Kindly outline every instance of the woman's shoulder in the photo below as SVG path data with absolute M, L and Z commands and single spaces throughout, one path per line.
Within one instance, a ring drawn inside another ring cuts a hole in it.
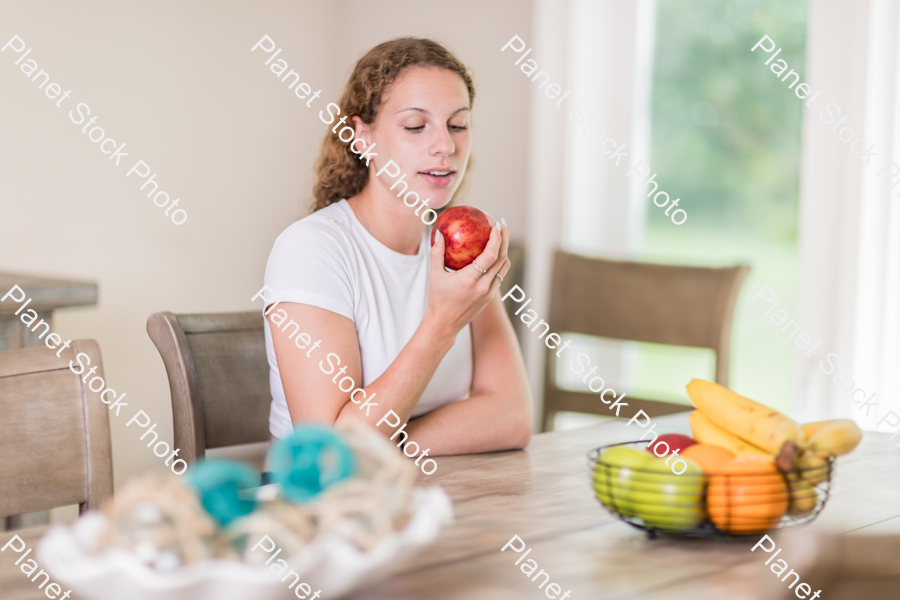
M 345 202 L 330 205 L 295 222 L 286 228 L 276 239 L 269 256 L 268 269 L 286 269 L 292 272 L 303 271 L 323 265 L 332 271 L 350 272 L 352 266 L 356 243 L 350 222 L 349 207 Z
M 347 215 L 342 215 L 342 206 L 331 205 L 289 225 L 276 239 L 267 261 L 265 276 L 265 284 L 275 291 L 277 301 L 302 303 L 327 309 L 352 319 L 355 302 L 356 276 L 352 236 Z

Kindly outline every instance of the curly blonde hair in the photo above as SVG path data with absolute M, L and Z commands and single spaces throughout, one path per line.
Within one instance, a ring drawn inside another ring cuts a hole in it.
M 346 85 L 339 103 L 342 113 L 350 118 L 357 115 L 364 124 L 371 125 L 378 115 L 386 90 L 400 75 L 405 69 L 413 67 L 433 67 L 447 69 L 459 75 L 467 86 L 470 109 L 475 97 L 474 84 L 466 66 L 442 45 L 430 39 L 406 37 L 392 40 L 379 44 L 367 52 L 357 63 Z M 314 212 L 345 198 L 350 198 L 360 193 L 368 182 L 368 167 L 357 155 L 352 153 L 348 144 L 339 140 L 338 135 L 329 130 L 326 134 L 316 165 L 317 181 L 314 187 L 314 201 L 310 212 Z

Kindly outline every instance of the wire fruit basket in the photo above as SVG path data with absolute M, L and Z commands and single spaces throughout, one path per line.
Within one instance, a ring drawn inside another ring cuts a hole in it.
M 684 537 L 743 537 L 811 522 L 820 513 L 829 497 L 834 458 L 830 458 L 820 466 L 794 469 L 786 473 L 778 471 L 774 466 L 764 472 L 759 471 L 759 463 L 749 463 L 746 472 L 720 471 L 681 474 L 611 463 L 603 460 L 604 452 L 615 447 L 625 447 L 643 451 L 644 442 L 637 441 L 603 446 L 593 450 L 587 455 L 592 465 L 592 486 L 597 500 L 612 514 L 632 526 L 647 532 L 650 539 L 662 534 Z

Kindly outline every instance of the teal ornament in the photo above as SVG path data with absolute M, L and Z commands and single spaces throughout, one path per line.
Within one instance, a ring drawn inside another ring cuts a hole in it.
M 259 486 L 260 476 L 253 468 L 241 462 L 225 459 L 212 459 L 199 462 L 187 473 L 187 480 L 197 494 L 202 506 L 220 527 L 225 527 L 236 519 L 252 512 L 256 506 L 252 489 Z
M 276 442 L 271 452 L 270 463 L 273 481 L 281 486 L 281 495 L 288 501 L 302 503 L 309 501 L 331 485 L 352 476 L 357 468 L 354 453 L 338 434 L 330 429 L 316 425 L 304 425 L 295 428 L 294 433 L 287 438 Z

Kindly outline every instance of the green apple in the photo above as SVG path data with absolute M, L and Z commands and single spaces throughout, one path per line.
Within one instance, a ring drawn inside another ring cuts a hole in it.
M 635 514 L 631 504 L 630 484 L 636 471 L 644 468 L 656 458 L 643 451 L 623 446 L 614 446 L 601 455 L 594 469 L 593 484 L 596 495 L 599 501 L 610 510 L 631 516 Z
M 663 458 L 654 458 L 639 471 L 633 473 L 628 489 L 629 508 L 649 526 L 662 530 L 681 531 L 692 529 L 701 523 L 706 515 L 703 506 L 703 494 L 705 479 L 702 469 L 695 463 L 687 459 L 683 459 L 688 466 L 681 475 L 674 474 Z

